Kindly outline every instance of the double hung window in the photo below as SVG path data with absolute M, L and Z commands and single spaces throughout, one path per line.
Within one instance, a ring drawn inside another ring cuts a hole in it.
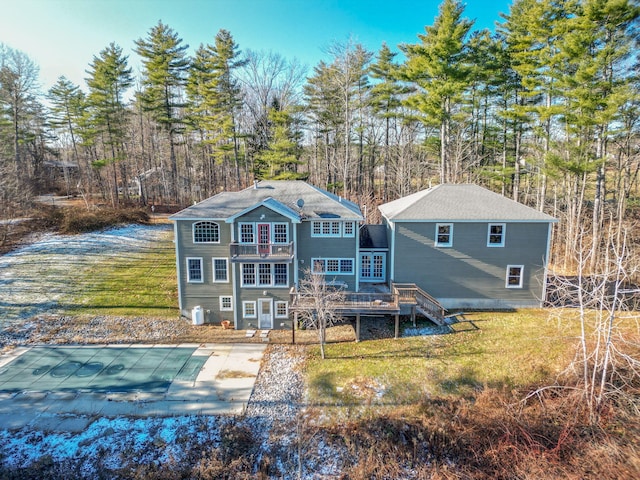
M 440 247 L 451 247 L 453 244 L 453 224 L 449 223 L 438 223 L 436 225 L 436 229 L 435 236 L 436 234 L 435 242 L 435 246 Z
M 202 258 L 196 258 L 190 257 L 186 259 L 187 267 L 187 281 L 190 283 L 203 283 L 203 279 Z
M 508 265 L 506 273 L 506 288 L 522 288 L 523 284 L 523 265 Z

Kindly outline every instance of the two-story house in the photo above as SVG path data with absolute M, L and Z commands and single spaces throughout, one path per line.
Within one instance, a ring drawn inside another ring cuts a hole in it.
M 475 185 L 439 185 L 379 206 L 384 222 L 380 225 L 362 225 L 363 217 L 358 205 L 301 181 L 262 181 L 242 191 L 221 193 L 169 217 L 174 223 L 180 311 L 183 316 L 209 323 L 227 320 L 237 329 L 291 328 L 290 309 L 302 308 L 300 302 L 292 306 L 290 292 L 308 270 L 325 273 L 326 280 L 344 289 L 348 294 L 340 312 L 346 316 L 354 315 L 359 326 L 360 315 L 395 315 L 398 330 L 398 314 L 410 308 L 435 320 L 443 321 L 444 309 L 496 309 L 540 306 L 543 301 L 553 217 Z
M 389 280 L 393 282 L 415 284 L 435 298 L 447 309 L 496 309 L 526 307 L 539 307 L 544 298 L 552 225 L 557 219 L 479 186 L 468 184 L 442 184 L 379 206 L 387 232 L 390 255 L 388 259 Z
M 359 224 L 364 220 L 359 207 L 351 202 L 302 181 L 261 181 L 242 191 L 221 193 L 170 216 L 174 226 L 180 312 L 185 316 L 201 315 L 204 322 L 230 321 L 237 329 L 256 329 L 291 328 L 291 321 L 288 309 L 289 291 L 309 267 L 325 274 L 345 288 L 356 291 L 358 287 L 358 266 Z

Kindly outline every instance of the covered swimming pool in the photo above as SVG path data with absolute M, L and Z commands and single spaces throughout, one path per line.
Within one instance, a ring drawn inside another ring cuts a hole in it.
M 30 349 L 0 368 L 0 392 L 41 391 L 77 391 L 107 393 L 141 391 L 159 393 L 166 392 L 174 380 L 195 381 L 208 356 L 194 355 L 197 347 L 173 346 L 108 346 L 38 346 Z

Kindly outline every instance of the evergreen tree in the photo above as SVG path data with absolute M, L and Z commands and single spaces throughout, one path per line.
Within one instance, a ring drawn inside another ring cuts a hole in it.
M 240 90 L 233 71 L 245 64 L 245 60 L 239 58 L 240 52 L 230 33 L 221 29 L 216 36 L 214 44 L 200 45 L 195 55 L 187 84 L 187 91 L 190 102 L 190 123 L 201 132 L 201 140 L 206 152 L 216 164 L 223 165 L 223 187 L 227 189 L 229 180 L 233 177 L 236 189 L 242 186 L 240 167 L 239 136 L 236 118 L 237 112 L 241 105 Z M 229 174 L 227 166 L 233 162 L 233 176 Z
M 373 79 L 378 81 L 371 88 L 369 100 L 375 115 L 383 119 L 384 123 L 383 183 L 382 194 L 383 201 L 389 200 L 389 178 L 391 147 L 390 142 L 391 122 L 396 120 L 400 115 L 399 109 L 402 105 L 402 99 L 411 92 L 411 88 L 399 82 L 399 66 L 393 61 L 397 54 L 392 52 L 387 45 L 383 44 L 376 58 L 376 62 L 370 66 L 370 74 Z
M 421 113 L 426 124 L 435 124 L 439 127 L 440 161 L 440 180 L 442 184 L 452 180 L 449 142 L 455 108 L 469 84 L 469 70 L 466 57 L 466 38 L 474 22 L 461 18 L 465 7 L 456 0 L 446 0 L 440 5 L 439 12 L 433 25 L 425 27 L 425 34 L 419 34 L 420 43 L 403 45 L 402 48 L 407 57 L 403 72 L 406 79 L 416 86 L 417 92 L 406 101 L 408 105 Z
M 296 130 L 294 117 L 289 111 L 280 109 L 277 100 L 269 111 L 269 121 L 271 136 L 267 148 L 259 152 L 256 156 L 256 162 L 254 171 L 256 178 L 263 179 L 286 180 L 297 180 L 304 179 L 309 175 L 297 172 L 297 166 L 303 163 L 299 158 L 302 150 L 300 145 L 301 137 L 300 132 Z
M 119 201 L 118 177 L 116 163 L 125 158 L 125 148 L 128 120 L 124 100 L 125 93 L 133 84 L 131 70 L 128 66 L 128 57 L 122 55 L 122 49 L 113 42 L 108 47 L 102 50 L 98 56 L 94 56 L 88 72 L 87 84 L 89 88 L 87 113 L 88 117 L 87 122 L 91 125 L 95 137 L 99 139 L 103 147 L 103 158 L 94 163 L 96 167 L 100 168 L 110 164 L 112 168 L 112 203 L 115 207 Z M 126 191 L 126 183 L 127 179 L 125 174 L 122 179 L 123 191 Z
M 140 95 L 140 100 L 145 110 L 151 114 L 153 119 L 167 132 L 170 155 L 170 189 L 169 196 L 174 201 L 178 201 L 179 197 L 178 183 L 178 166 L 175 148 L 176 144 L 176 136 L 185 130 L 179 109 L 184 107 L 182 96 L 186 73 L 191 63 L 185 52 L 189 48 L 174 30 L 160 22 L 151 29 L 146 39 L 139 39 L 135 41 L 137 54 L 142 58 L 143 69 L 143 89 Z

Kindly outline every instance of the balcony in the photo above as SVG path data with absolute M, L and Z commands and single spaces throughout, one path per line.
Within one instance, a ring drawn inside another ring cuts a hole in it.
M 230 253 L 231 261 L 236 263 L 245 262 L 250 262 L 254 263 L 258 262 L 289 263 L 292 261 L 294 254 L 294 247 L 293 242 L 278 244 L 268 243 L 270 244 L 245 244 L 234 242 L 230 244 Z

